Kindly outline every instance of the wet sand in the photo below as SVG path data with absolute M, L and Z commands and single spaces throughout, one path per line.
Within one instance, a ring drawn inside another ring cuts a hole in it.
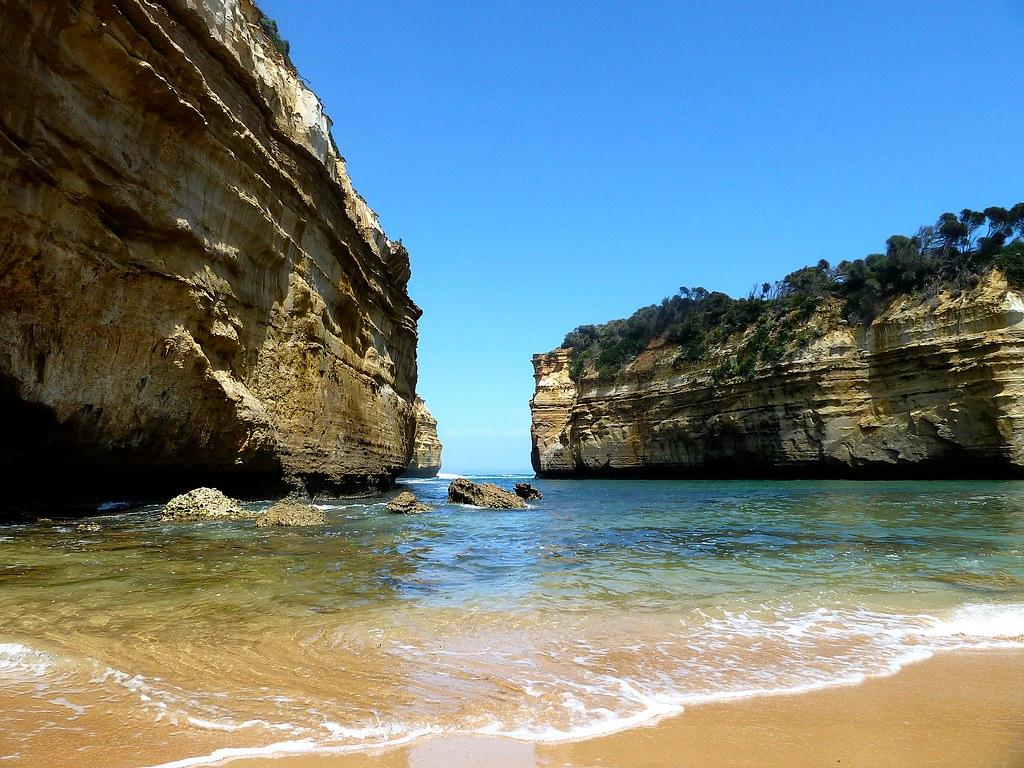
M 762 768 L 821 768 L 826 765 L 847 768 L 1024 768 L 1024 651 L 950 652 L 907 667 L 892 677 L 871 679 L 860 685 L 833 688 L 798 695 L 765 697 L 689 707 L 685 713 L 656 724 L 585 741 L 545 745 L 479 737 L 443 737 L 379 753 L 332 757 L 317 756 L 232 761 L 232 768 L 528 768 L 538 767 L 607 768 Z

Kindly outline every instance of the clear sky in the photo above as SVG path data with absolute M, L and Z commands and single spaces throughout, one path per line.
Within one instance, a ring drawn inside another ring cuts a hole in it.
M 355 185 L 376 211 L 390 237 L 403 239 L 412 257 L 411 294 L 420 305 L 419 390 L 438 419 L 446 471 L 529 470 L 530 354 L 555 348 L 573 326 L 623 317 L 690 284 L 744 296 L 752 286 L 824 258 L 833 263 L 880 250 L 890 233 L 911 233 L 944 211 L 1024 201 L 1024 105 L 1019 81 L 1024 67 L 1024 0 L 973 2 L 605 2 L 389 2 L 385 0 L 260 0 L 291 44 L 294 63 L 325 103 Z

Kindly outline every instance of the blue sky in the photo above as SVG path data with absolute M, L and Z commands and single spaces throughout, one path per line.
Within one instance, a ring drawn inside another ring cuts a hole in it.
M 326 104 L 355 185 L 378 213 L 389 236 L 404 240 L 412 257 L 411 295 L 423 307 L 419 347 L 420 391 L 439 421 L 446 471 L 529 470 L 530 354 L 551 349 L 576 325 L 622 317 L 689 284 L 743 295 L 754 285 L 825 257 L 833 263 L 879 250 L 890 233 L 911 232 L 944 211 L 1024 201 L 1024 104 L 1018 82 L 1024 66 L 1024 1 L 953 2 L 530 2 L 502 3 L 261 0 L 291 44 L 294 63 Z

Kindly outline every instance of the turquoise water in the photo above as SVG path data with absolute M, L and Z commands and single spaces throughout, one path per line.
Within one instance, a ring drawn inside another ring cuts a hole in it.
M 163 524 L 157 507 L 122 509 L 100 519 L 97 533 L 59 523 L 0 528 L 0 682 L 26 709 L 0 737 L 0 748 L 17 764 L 37 760 L 48 733 L 78 732 L 99 765 L 198 764 L 219 746 L 257 753 L 357 749 L 439 733 L 496 733 L 533 741 L 577 738 L 635 725 L 704 701 L 857 682 L 947 649 L 1024 646 L 1024 482 L 783 482 L 533 481 L 545 494 L 526 511 L 492 511 L 445 505 L 447 479 L 403 483 L 437 510 L 417 517 L 387 514 L 387 497 L 319 502 L 331 521 L 325 529 L 257 531 L 250 522 Z M 111 713 L 156 745 L 160 761 L 97 746 L 88 729 L 101 713 Z M 485 478 L 510 487 L 516 477 Z

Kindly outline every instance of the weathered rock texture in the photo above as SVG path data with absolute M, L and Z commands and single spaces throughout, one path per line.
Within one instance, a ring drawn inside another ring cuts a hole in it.
M 386 487 L 408 464 L 413 434 L 418 309 L 406 293 L 410 265 L 404 247 L 387 239 L 372 211 L 353 189 L 320 103 L 261 32 L 251 0 L 4 0 L 0 5 L 0 419 L 5 425 L 0 461 L 7 471 L 61 477 L 60 490 L 126 495 L 132 482 L 149 494 L 207 483 L 242 493 L 265 492 L 268 487 L 303 486 L 310 492 L 356 492 Z
M 217 489 L 201 487 L 175 497 L 166 504 L 162 512 L 162 520 L 166 522 L 184 522 L 236 519 L 255 517 L 255 513 L 244 510 L 238 502 L 228 497 Z
M 291 499 L 283 499 L 273 504 L 255 519 L 256 528 L 323 526 L 327 523 L 327 518 L 324 512 L 306 502 L 302 502 Z
M 389 502 L 388 507 L 389 512 L 397 514 L 418 514 L 430 511 L 431 506 L 421 503 L 413 493 L 408 491 L 403 491 Z
M 436 477 L 441 467 L 441 459 L 442 445 L 438 438 L 437 431 L 437 422 L 422 399 L 416 397 L 416 421 L 413 457 L 406 470 L 405 475 L 411 477 Z
M 520 497 L 494 484 L 488 483 L 478 484 L 464 478 L 457 478 L 450 483 L 448 491 L 448 502 L 455 504 L 461 504 L 498 509 L 526 509 L 527 505 Z
M 540 500 L 543 498 L 543 494 L 535 487 L 528 483 L 516 483 L 514 487 L 514 493 L 521 498 L 525 500 Z
M 716 381 L 712 372 L 736 347 L 715 350 L 708 362 L 680 364 L 677 347 L 654 342 L 610 383 L 601 383 L 591 370 L 577 385 L 569 375 L 569 351 L 561 349 L 534 357 L 536 391 L 532 401 L 533 466 L 541 476 L 827 476 L 894 477 L 1015 476 L 1024 474 L 1024 298 L 994 272 L 978 287 L 962 295 L 897 300 L 869 326 L 846 326 L 835 311 L 819 313 L 811 322 L 816 340 L 773 366 L 760 366 L 752 375 Z

